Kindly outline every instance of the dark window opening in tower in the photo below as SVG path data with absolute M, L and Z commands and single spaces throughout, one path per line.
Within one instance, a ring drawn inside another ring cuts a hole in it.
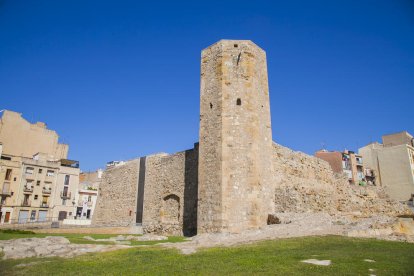
M 240 106 L 241 104 L 241 100 L 242 99 L 238 98 L 236 104 Z
M 213 107 L 213 104 L 211 102 L 210 104 L 210 109 L 214 108 Z
M 234 48 L 237 48 L 238 46 L 238 44 L 234 44 Z

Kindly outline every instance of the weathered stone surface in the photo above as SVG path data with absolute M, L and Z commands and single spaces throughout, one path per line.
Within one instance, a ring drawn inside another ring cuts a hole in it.
M 115 250 L 123 248 L 129 248 L 128 246 L 116 245 L 107 245 L 85 244 L 70 244 L 69 240 L 63 237 L 48 237 L 44 238 L 31 238 L 7 240 L 0 241 L 0 252 L 4 253 L 3 259 L 15 259 L 31 257 L 51 257 L 55 256 L 62 257 L 71 257 L 83 254 L 95 252 L 102 252 Z
M 102 184 L 99 188 L 99 196 L 96 205 L 92 223 L 93 225 L 108 226 L 129 226 L 135 224 L 136 212 L 136 204 L 137 187 L 139 168 L 139 159 L 127 162 L 123 165 L 105 170 L 102 177 Z
M 271 151 L 272 147 L 272 140 L 266 58 L 265 52 L 251 41 L 245 40 L 221 40 L 202 51 L 201 70 L 200 115 L 200 122 L 199 175 L 198 232 L 239 232 L 249 229 L 256 229 L 266 225 L 268 214 L 273 212 L 273 202 L 272 159 Z
M 329 266 L 331 264 L 331 260 L 322 260 L 312 259 L 309 259 L 301 261 L 302 262 L 316 265 Z
M 412 213 L 409 209 L 403 205 L 390 199 L 381 188 L 370 186 L 361 187 L 361 186 L 350 185 L 344 177 L 334 174 L 327 162 L 300 152 L 296 152 L 275 143 L 273 145 L 273 157 L 275 189 L 275 208 L 276 212 L 317 212 L 321 211 L 333 214 L 351 214 L 357 217 L 364 217 L 379 214 L 394 216 L 401 214 Z
M 147 156 L 145 163 L 144 199 L 142 225 L 144 233 L 162 233 L 174 235 L 185 235 L 190 236 L 196 234 L 197 220 L 198 148 L 197 143 L 193 149 L 169 155 L 163 153 Z M 96 206 L 98 211 L 93 222 L 94 226 L 122 226 L 135 225 L 136 221 L 139 167 L 140 159 L 136 159 L 128 162 L 121 166 L 104 171 L 101 187 L 102 190 Z

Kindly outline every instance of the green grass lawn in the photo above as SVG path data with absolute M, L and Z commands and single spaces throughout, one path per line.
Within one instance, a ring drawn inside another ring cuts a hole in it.
M 0 261 L 0 274 L 7 275 L 89 275 L 93 274 L 110 275 L 121 275 L 156 274 L 160 275 L 181 274 L 204 274 L 208 275 L 243 274 L 312 275 L 414 275 L 414 244 L 398 242 L 381 241 L 373 239 L 360 239 L 335 236 L 313 237 L 295 238 L 262 242 L 254 244 L 228 248 L 217 248 L 205 249 L 191 255 L 182 255 L 178 251 L 157 246 L 133 248 L 104 253 L 89 254 L 69 259 L 54 258 L 14 260 Z M 303 263 L 299 261 L 312 258 L 323 260 L 331 260 L 332 264 L 326 267 Z M 40 262 L 34 265 L 23 267 L 16 267 L 16 265 L 30 262 Z M 373 263 L 365 262 L 364 259 L 371 259 L 377 261 Z M 376 271 L 370 272 L 370 268 Z

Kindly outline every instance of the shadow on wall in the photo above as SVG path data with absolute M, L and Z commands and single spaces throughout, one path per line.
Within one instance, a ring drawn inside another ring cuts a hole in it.
M 183 227 L 183 236 L 193 236 L 197 234 L 197 215 L 198 193 L 198 142 L 193 150 L 189 150 L 185 151 L 185 181 L 184 194 Z

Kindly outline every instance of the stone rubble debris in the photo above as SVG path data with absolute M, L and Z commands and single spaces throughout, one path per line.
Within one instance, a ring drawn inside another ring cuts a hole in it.
M 329 266 L 331 264 L 331 260 L 323 260 L 311 259 L 307 259 L 309 260 L 304 260 L 300 262 L 307 263 L 316 265 Z
M 88 253 L 110 251 L 127 248 L 131 246 L 119 245 L 84 244 L 71 244 L 69 240 L 63 237 L 53 236 L 49 236 L 44 238 L 29 238 L 6 240 L 0 241 L 0 252 L 4 253 L 3 259 L 16 259 L 32 257 L 54 257 L 54 256 L 67 258 Z
M 347 236 L 358 236 L 354 233 L 363 233 L 367 231 L 377 230 L 377 236 L 370 232 L 374 238 L 397 241 L 404 241 L 413 242 L 414 232 L 402 234 L 395 228 L 397 232 L 385 233 L 381 232 L 381 227 L 386 228 L 392 225 L 398 225 L 400 218 L 379 215 L 365 218 L 355 217 L 351 214 L 345 215 L 331 215 L 325 212 L 313 213 L 315 212 L 299 213 L 290 212 L 288 213 L 275 213 L 274 215 L 280 219 L 281 224 L 269 225 L 258 230 L 251 230 L 236 234 L 226 233 L 208 233 L 195 236 L 189 241 L 180 243 L 167 243 L 161 245 L 170 248 L 177 248 L 184 254 L 191 254 L 202 248 L 222 246 L 234 246 L 262 240 L 280 239 L 284 238 L 310 236 L 338 235 Z
M 138 236 L 130 235 L 126 236 L 120 235 L 106 239 L 95 239 L 89 236 L 84 236 L 83 238 L 87 240 L 101 242 L 113 242 L 121 244 L 130 244 L 130 241 L 159 241 L 168 240 L 168 237 L 164 236 L 157 235 L 151 234 L 145 234 L 147 235 Z

